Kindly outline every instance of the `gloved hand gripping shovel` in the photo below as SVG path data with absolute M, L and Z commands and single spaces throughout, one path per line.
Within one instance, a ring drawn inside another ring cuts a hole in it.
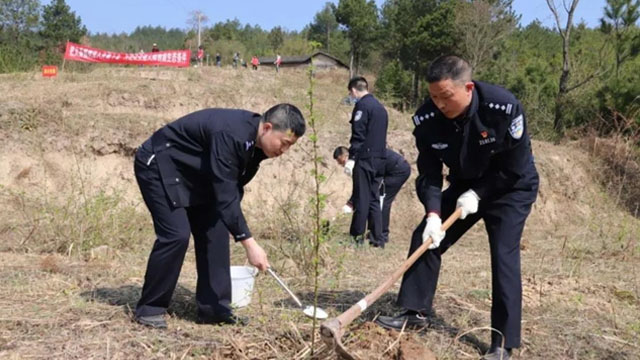
M 408 258 L 402 264 L 399 268 L 374 290 L 347 310 L 335 318 L 328 319 L 321 324 L 321 336 L 325 344 L 336 351 L 341 358 L 349 360 L 358 360 L 355 356 L 351 355 L 342 344 L 341 339 L 347 326 L 362 313 L 365 309 L 376 301 L 401 277 L 428 248 L 433 240 L 429 238 Z M 460 216 L 462 211 L 459 207 L 442 225 L 441 230 L 446 231 Z

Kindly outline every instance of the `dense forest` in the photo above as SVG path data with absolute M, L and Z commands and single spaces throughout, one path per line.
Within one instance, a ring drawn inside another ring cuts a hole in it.
M 430 61 L 441 54 L 454 53 L 467 58 L 475 69 L 475 78 L 499 84 L 513 91 L 523 103 L 530 119 L 531 131 L 538 137 L 552 140 L 587 131 L 603 135 L 620 134 L 638 144 L 640 139 L 640 34 L 637 21 L 640 16 L 640 0 L 606 0 L 599 27 L 589 27 L 582 23 L 573 23 L 573 13 L 578 6 L 590 6 L 575 0 L 555 3 L 547 0 L 549 12 L 556 20 L 556 27 L 548 28 L 537 22 L 522 26 L 510 0 L 387 0 L 379 9 L 373 0 L 340 0 L 335 3 L 327 2 L 302 31 L 287 31 L 285 23 L 270 30 L 242 23 L 235 19 L 208 25 L 205 14 L 194 10 L 192 16 L 200 16 L 201 25 L 200 41 L 208 55 L 221 54 L 223 66 L 230 64 L 234 53 L 239 52 L 243 58 L 277 54 L 285 56 L 305 54 L 318 50 L 332 54 L 351 66 L 353 73 L 373 74 L 377 80 L 375 86 L 377 95 L 396 108 L 410 112 L 425 96 L 424 72 Z M 0 0 L 0 73 L 33 70 L 43 64 L 61 64 L 65 41 L 69 40 L 108 50 L 130 52 L 149 51 L 154 42 L 162 49 L 198 48 L 197 26 L 176 29 L 141 25 L 130 33 L 113 34 L 91 33 L 64 0 L 55 0 L 43 7 L 38 0 Z M 197 24 L 194 18 L 185 19 L 185 24 Z

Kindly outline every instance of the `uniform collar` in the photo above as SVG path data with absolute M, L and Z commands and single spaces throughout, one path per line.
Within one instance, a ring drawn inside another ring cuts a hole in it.
M 453 119 L 453 122 L 460 126 L 464 126 L 470 120 L 468 119 L 472 119 L 477 112 L 479 105 L 478 93 L 477 92 L 475 86 L 472 91 L 472 96 L 471 101 L 464 113 Z
M 477 83 L 474 82 L 474 87 L 472 91 L 472 97 L 471 102 L 466 112 L 465 117 L 470 118 L 474 116 L 477 111 L 479 106 L 479 97 L 478 93 L 476 89 Z
M 263 119 L 262 115 L 255 113 L 254 113 L 249 120 L 250 127 L 250 131 L 248 133 L 248 140 L 251 140 L 256 141 L 261 120 Z
M 248 120 L 248 128 L 247 135 L 245 143 L 245 151 L 252 151 L 257 141 L 258 132 L 260 124 L 262 117 L 260 114 L 254 113 Z

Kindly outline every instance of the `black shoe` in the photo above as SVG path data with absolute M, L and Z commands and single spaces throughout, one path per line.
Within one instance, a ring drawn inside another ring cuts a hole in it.
M 200 324 L 223 325 L 235 325 L 246 326 L 249 322 L 249 318 L 245 317 L 238 316 L 232 313 L 225 313 L 221 314 L 217 314 L 213 316 L 198 316 L 197 323 Z
M 381 243 L 370 241 L 369 244 L 371 247 L 384 249 L 385 245 L 385 243 Z
M 497 346 L 492 346 L 488 352 L 482 358 L 482 359 L 487 360 L 510 360 L 511 358 L 511 349 L 507 349 Z
M 167 323 L 163 315 L 150 315 L 148 316 L 137 316 L 135 317 L 135 321 L 140 324 L 153 328 L 162 329 L 166 329 L 167 327 Z
M 393 317 L 389 316 L 380 316 L 376 319 L 376 323 L 381 326 L 387 329 L 393 329 L 400 330 L 404 328 L 418 329 L 428 327 L 430 322 L 428 317 L 420 313 L 415 311 L 408 310 L 403 313 Z
M 364 236 L 362 235 L 357 235 L 359 236 L 354 236 L 353 239 L 354 242 L 356 247 L 362 246 L 364 243 Z

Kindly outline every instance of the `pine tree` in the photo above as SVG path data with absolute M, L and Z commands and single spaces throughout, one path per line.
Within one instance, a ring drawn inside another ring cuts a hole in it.
M 79 42 L 81 38 L 87 34 L 87 29 L 81 22 L 81 18 L 74 13 L 66 3 L 65 0 L 54 0 L 48 5 L 44 6 L 42 18 L 43 18 L 42 29 L 40 33 L 48 48 L 56 47 L 63 49 L 66 41 Z

